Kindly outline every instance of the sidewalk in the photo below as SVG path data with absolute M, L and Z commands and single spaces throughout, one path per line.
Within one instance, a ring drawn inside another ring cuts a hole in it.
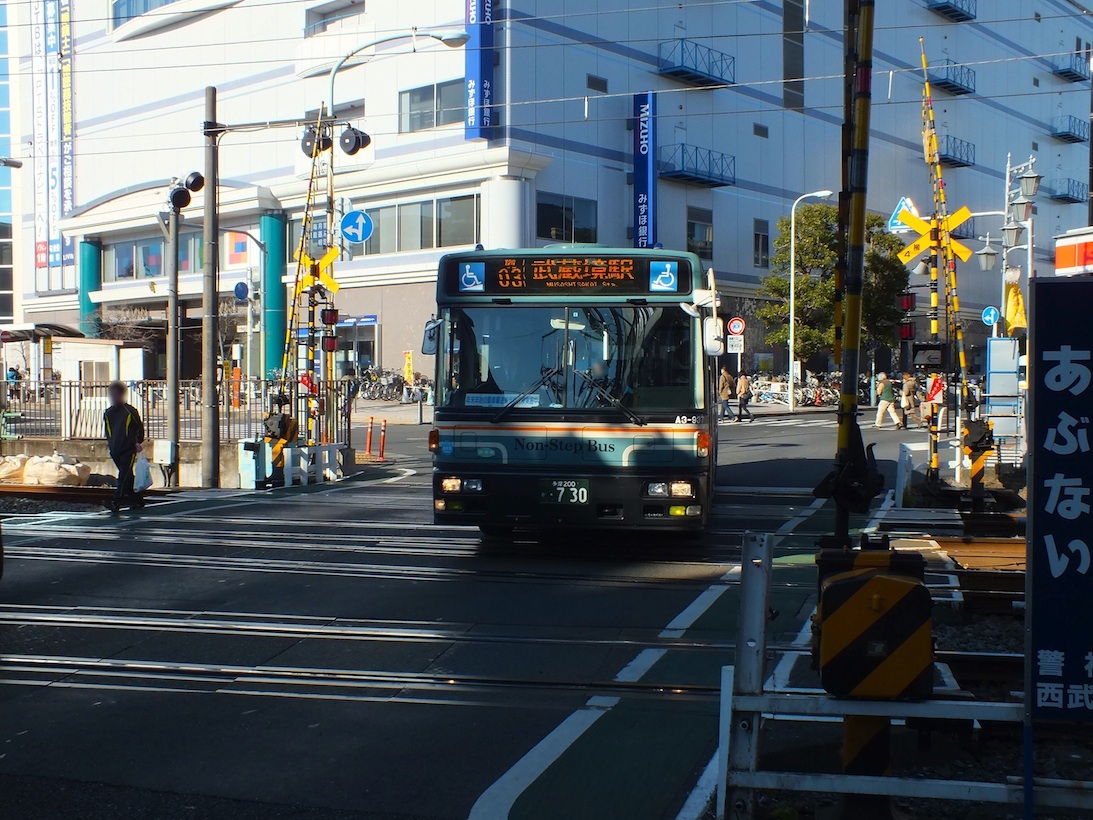
M 373 418 L 377 427 L 385 419 L 389 424 L 406 425 L 419 425 L 419 404 L 401 404 L 397 402 L 369 401 L 357 401 L 353 409 L 352 420 L 354 428 L 367 426 L 369 417 Z M 751 403 L 748 408 L 758 417 L 790 415 L 789 407 L 783 404 L 763 404 Z M 809 406 L 797 406 L 793 414 L 803 416 L 835 413 L 836 408 L 832 406 Z M 423 405 L 420 411 L 421 424 L 431 424 L 433 420 L 433 406 Z M 735 402 L 733 406 L 735 412 Z

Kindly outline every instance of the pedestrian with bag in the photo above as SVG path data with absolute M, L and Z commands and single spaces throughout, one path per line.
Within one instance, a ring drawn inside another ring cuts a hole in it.
M 728 367 L 722 367 L 718 387 L 718 393 L 721 403 L 721 422 L 732 421 L 736 418 L 731 406 L 731 400 L 735 394 L 735 381 L 731 375 Z
M 145 506 L 141 493 L 136 491 L 134 485 L 134 471 L 145 436 L 144 426 L 138 411 L 126 402 L 127 388 L 121 381 L 114 381 L 107 387 L 110 404 L 103 417 L 108 451 L 118 470 L 117 486 L 113 499 L 106 504 L 107 508 L 115 514 L 119 512 L 122 504 L 126 499 L 131 499 L 131 507 L 139 509 Z
M 900 399 L 904 427 L 918 426 L 921 422 L 921 414 L 917 421 L 914 419 L 918 400 L 919 390 L 918 382 L 914 375 L 904 371 Z
M 745 415 L 750 423 L 754 421 L 754 416 L 748 408 L 748 404 L 753 396 L 749 378 L 743 371 L 739 376 L 736 382 L 736 393 L 738 400 L 738 414 L 734 421 L 738 423 L 742 421 Z
M 893 384 L 885 372 L 879 372 L 877 376 L 876 390 L 878 399 L 877 411 L 874 425 L 878 429 L 882 429 L 884 414 L 887 412 L 894 422 L 897 430 L 905 426 L 896 412 L 895 405 L 896 396 Z

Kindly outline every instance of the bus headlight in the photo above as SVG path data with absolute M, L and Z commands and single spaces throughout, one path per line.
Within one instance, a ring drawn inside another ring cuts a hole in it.
M 448 477 L 441 480 L 441 491 L 444 493 L 458 493 L 461 491 L 463 482 L 459 477 Z
M 674 481 L 670 483 L 670 495 L 674 498 L 689 498 L 694 496 L 693 486 L 690 481 Z
M 463 490 L 467 492 L 475 492 L 477 493 L 482 492 L 483 488 L 482 479 L 467 479 L 463 481 Z
M 646 494 L 651 497 L 667 497 L 669 494 L 668 482 L 648 482 L 646 489 Z

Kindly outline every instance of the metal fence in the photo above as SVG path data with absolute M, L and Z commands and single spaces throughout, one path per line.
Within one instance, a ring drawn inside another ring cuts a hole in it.
M 307 417 L 313 418 L 316 437 L 325 442 L 349 443 L 350 413 L 356 392 L 353 383 L 346 380 L 319 383 L 310 393 L 298 383 L 282 384 L 276 381 L 242 380 L 219 384 L 217 399 L 219 408 L 221 441 L 235 441 L 261 437 L 264 433 L 264 420 L 282 394 L 287 401 L 287 410 L 298 417 L 302 435 L 308 435 Z M 5 383 L 1 402 L 3 413 L 3 438 L 41 438 L 57 440 L 99 439 L 103 437 L 103 415 L 108 405 L 108 384 L 93 382 L 31 382 Z M 147 380 L 129 383 L 128 402 L 138 410 L 144 422 L 146 439 L 167 439 L 167 409 L 173 401 L 179 408 L 180 442 L 194 442 L 202 440 L 203 401 L 200 381 L 182 381 L 177 396 L 169 396 L 165 381 Z

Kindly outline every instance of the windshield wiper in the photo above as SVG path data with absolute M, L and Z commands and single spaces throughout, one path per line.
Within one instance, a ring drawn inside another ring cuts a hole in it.
M 552 368 L 543 372 L 540 378 L 530 387 L 518 395 L 501 409 L 490 421 L 491 425 L 499 423 L 515 408 L 526 398 L 537 391 L 553 378 L 562 372 L 560 368 Z
M 587 373 L 580 370 L 574 371 L 590 386 L 597 396 L 605 400 L 614 407 L 622 412 L 631 421 L 640 426 L 644 426 L 648 424 L 647 420 L 626 406 L 618 399 L 609 392 L 591 376 Z

